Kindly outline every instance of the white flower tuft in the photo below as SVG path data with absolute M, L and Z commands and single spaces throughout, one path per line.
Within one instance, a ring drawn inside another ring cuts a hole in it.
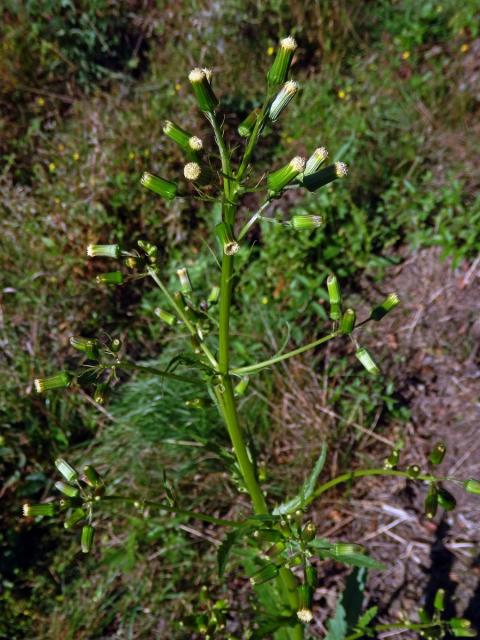
M 190 72 L 188 77 L 190 81 L 190 82 L 195 83 L 201 82 L 206 76 L 206 74 L 204 70 L 200 68 L 195 68 Z
M 348 168 L 346 164 L 342 162 L 336 162 L 335 165 L 335 172 L 338 178 L 346 176 L 348 172 Z
M 200 177 L 201 173 L 201 169 L 199 164 L 195 162 L 191 162 L 184 166 L 184 175 L 187 180 L 191 181 L 195 181 Z
M 299 173 L 303 171 L 305 167 L 305 158 L 304 158 L 300 156 L 296 156 L 290 161 L 290 165 L 295 171 Z
M 313 619 L 313 614 L 311 610 L 309 609 L 303 608 L 297 611 L 297 616 L 300 621 L 304 623 L 310 623 Z
M 281 48 L 291 51 L 295 50 L 297 48 L 297 44 L 295 39 L 291 36 L 288 36 L 280 41 L 280 44 Z
M 190 148 L 195 151 L 199 151 L 203 149 L 203 144 L 202 140 L 198 137 L 196 136 L 192 136 L 191 138 L 190 136 L 188 143 Z
M 169 120 L 165 120 L 164 123 L 163 128 L 163 132 L 167 134 L 170 132 L 173 127 L 173 123 Z
M 23 507 L 23 515 L 24 517 L 28 517 L 30 514 L 30 506 L 28 503 L 24 503 L 22 509 Z
M 328 156 L 328 152 L 326 148 L 324 147 L 320 147 L 315 149 L 312 155 L 317 159 L 321 160 L 325 160 Z
M 294 94 L 297 92 L 298 88 L 298 83 L 294 81 L 288 81 L 283 85 L 282 90 L 283 91 L 289 94 Z

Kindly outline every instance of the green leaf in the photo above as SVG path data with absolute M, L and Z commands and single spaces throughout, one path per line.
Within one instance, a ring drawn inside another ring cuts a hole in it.
M 297 625 L 298 621 L 295 616 L 289 616 L 287 617 L 279 617 L 271 618 L 260 623 L 260 626 L 255 630 L 251 636 L 252 640 L 260 640 L 266 637 L 271 637 L 271 634 L 286 626 L 292 626 Z
M 233 546 L 236 542 L 244 533 L 243 528 L 239 528 L 233 530 L 227 534 L 223 541 L 218 549 L 217 556 L 218 571 L 219 577 L 223 577 L 225 570 L 227 560 L 230 552 Z
M 336 605 L 335 615 L 327 623 L 328 632 L 325 640 L 344 640 L 348 632 L 356 626 L 360 616 L 366 580 L 366 570 L 362 568 L 358 570 L 356 569 L 348 576 L 344 592 Z
M 360 553 L 340 555 L 341 554 L 335 554 L 328 552 L 322 552 L 320 556 L 330 558 L 342 563 L 350 566 L 381 570 L 385 570 L 386 566 L 371 557 Z
M 320 455 L 313 468 L 310 474 L 307 478 L 302 486 L 300 491 L 295 497 L 288 501 L 277 506 L 273 511 L 273 515 L 281 515 L 289 513 L 301 508 L 304 504 L 312 495 L 315 489 L 317 480 L 325 464 L 327 452 L 327 447 L 324 442 Z
M 370 623 L 374 619 L 378 612 L 378 606 L 374 606 L 370 608 L 360 617 L 356 626 L 361 629 L 365 629 Z

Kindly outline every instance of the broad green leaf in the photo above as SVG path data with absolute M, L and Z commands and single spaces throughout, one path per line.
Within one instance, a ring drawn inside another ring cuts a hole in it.
M 366 579 L 366 570 L 363 568 L 352 572 L 347 579 L 345 589 L 337 603 L 335 614 L 327 623 L 328 632 L 325 640 L 344 640 L 348 632 L 355 627 L 360 616 Z
M 324 466 L 327 452 L 327 447 L 324 442 L 320 455 L 313 468 L 310 474 L 307 478 L 302 486 L 300 492 L 295 497 L 288 501 L 277 506 L 273 511 L 273 515 L 281 515 L 289 513 L 303 507 L 304 503 L 309 499 L 314 492 L 317 480 Z
M 385 570 L 385 565 L 366 555 L 359 553 L 345 555 L 335 554 L 328 551 L 323 551 L 318 554 L 323 558 L 330 558 L 347 565 L 357 567 L 363 567 L 371 569 Z

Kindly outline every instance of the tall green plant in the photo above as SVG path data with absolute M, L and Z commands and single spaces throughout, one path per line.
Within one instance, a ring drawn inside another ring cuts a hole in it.
M 241 123 L 237 131 L 246 144 L 231 146 L 225 137 L 210 70 L 197 68 L 188 75 L 199 106 L 212 128 L 218 154 L 206 152 L 204 140 L 167 120 L 163 132 L 185 152 L 184 182 L 172 181 L 145 172 L 142 185 L 167 200 L 188 196 L 221 204 L 221 220 L 213 230 L 218 244 L 220 280 L 205 300 L 196 295 L 186 268 L 177 269 L 179 288 L 174 292 L 168 287 L 159 261 L 158 248 L 148 240 L 138 242 L 138 249 L 126 250 L 117 244 L 88 245 L 87 256 L 121 261 L 126 269 L 101 273 L 96 279 L 100 284 L 115 286 L 140 278 L 150 278 L 164 295 L 165 307 L 155 310 L 160 320 L 190 343 L 190 350 L 180 352 L 162 369 L 128 360 L 119 339 L 71 337 L 72 347 L 84 354 L 85 362 L 78 371 L 65 371 L 34 381 L 38 393 L 79 385 L 93 388 L 93 398 L 100 405 L 121 371 L 147 372 L 191 388 L 190 407 L 200 407 L 206 398 L 194 395 L 198 386 L 206 389 L 225 425 L 231 441 L 235 459 L 234 475 L 238 487 L 250 497 L 253 513 L 237 521 L 192 511 L 181 504 L 165 479 L 165 498 L 162 502 L 117 493 L 112 483 L 89 464 L 80 472 L 61 458 L 55 464 L 63 479 L 55 484 L 63 499 L 36 505 L 24 504 L 25 517 L 41 517 L 64 513 L 66 529 L 81 524 L 81 549 L 87 554 L 92 548 L 97 514 L 104 506 L 121 503 L 139 508 L 148 507 L 202 521 L 229 530 L 218 552 L 219 576 L 223 576 L 231 550 L 243 548 L 242 562 L 261 605 L 245 637 L 256 638 L 268 637 L 301 639 L 315 614 L 311 604 L 318 578 L 313 559 L 331 559 L 355 567 L 328 627 L 329 640 L 360 638 L 388 628 L 415 631 L 431 637 L 440 637 L 448 631 L 461 638 L 475 635 L 467 621 L 460 619 L 442 620 L 443 598 L 439 593 L 434 617 L 420 611 L 420 622 L 372 626 L 376 608 L 360 615 L 366 570 L 383 568 L 360 545 L 349 542 L 335 542 L 317 537 L 315 525 L 307 517 L 307 508 L 317 497 L 336 486 L 369 476 L 396 476 L 424 482 L 429 486 L 425 504 L 426 517 L 434 517 L 439 505 L 448 511 L 456 505 L 453 497 L 441 484 L 446 481 L 462 482 L 433 473 L 445 454 L 445 446 L 439 442 L 429 455 L 430 468 L 423 472 L 416 466 L 398 470 L 399 452 L 394 449 L 382 467 L 350 471 L 318 485 L 327 454 L 325 446 L 297 495 L 272 508 L 261 485 L 253 449 L 247 443 L 237 400 L 245 391 L 249 378 L 268 368 L 339 338 L 353 341 L 357 358 L 370 375 L 379 375 L 381 370 L 370 353 L 358 343 L 358 330 L 367 323 L 379 321 L 399 304 L 399 297 L 393 293 L 372 309 L 368 316 L 358 323 L 354 309 L 344 309 L 339 282 L 333 273 L 327 279 L 331 328 L 325 335 L 308 344 L 255 363 L 232 363 L 230 319 L 236 274 L 235 255 L 249 247 L 249 230 L 264 219 L 266 208 L 292 188 L 313 192 L 347 174 L 346 164 L 338 162 L 325 166 L 328 152 L 320 146 L 307 159 L 296 156 L 280 168 L 259 176 L 254 173 L 253 154 L 267 128 L 273 126 L 298 91 L 297 84 L 287 78 L 297 45 L 292 37 L 283 39 L 268 74 L 264 102 Z M 196 631 L 209 637 L 225 635 L 226 603 L 222 600 L 191 621 Z M 322 215 L 303 214 L 287 220 L 267 219 L 284 226 L 287 234 L 310 233 L 323 224 Z M 258 194 L 260 206 L 245 217 L 241 206 L 245 195 Z M 471 479 L 463 483 L 466 490 L 480 495 L 480 482 Z

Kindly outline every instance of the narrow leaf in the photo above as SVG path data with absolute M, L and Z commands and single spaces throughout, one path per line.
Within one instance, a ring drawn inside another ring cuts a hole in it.
M 327 452 L 327 447 L 324 442 L 320 455 L 313 468 L 310 474 L 307 478 L 302 486 L 300 492 L 295 497 L 288 501 L 277 506 L 273 511 L 273 515 L 281 515 L 289 513 L 301 508 L 314 492 L 317 480 L 325 464 Z

